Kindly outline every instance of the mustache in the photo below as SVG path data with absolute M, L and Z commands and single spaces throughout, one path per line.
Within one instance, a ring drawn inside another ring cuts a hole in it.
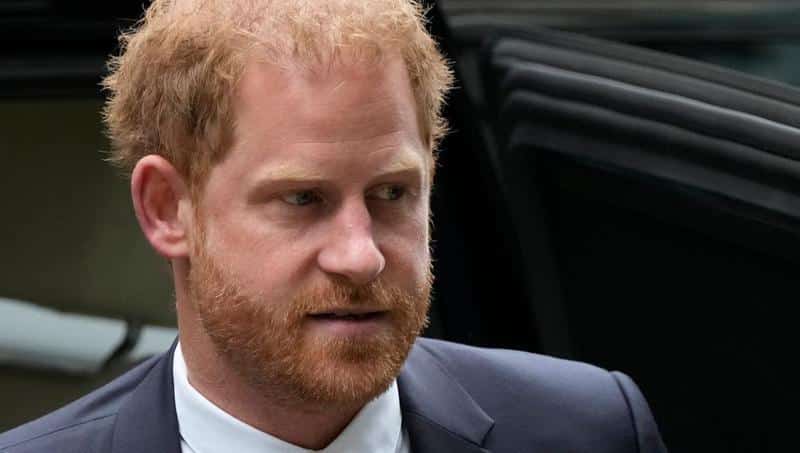
M 415 295 L 413 291 L 410 293 L 395 286 L 388 285 L 380 279 L 364 285 L 355 286 L 345 283 L 331 281 L 308 289 L 295 296 L 291 306 L 292 311 L 299 313 L 306 313 L 358 307 L 374 310 L 390 310 L 408 303 Z

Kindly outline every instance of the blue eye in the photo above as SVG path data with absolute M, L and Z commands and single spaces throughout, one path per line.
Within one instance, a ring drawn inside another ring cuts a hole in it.
M 312 191 L 296 191 L 298 192 L 293 192 L 282 195 L 281 197 L 283 201 L 291 205 L 298 206 L 305 206 L 319 201 L 320 197 L 316 193 Z
M 397 185 L 386 185 L 379 188 L 374 192 L 374 196 L 379 199 L 389 201 L 393 201 L 397 200 L 401 198 L 406 194 L 406 190 L 403 186 Z

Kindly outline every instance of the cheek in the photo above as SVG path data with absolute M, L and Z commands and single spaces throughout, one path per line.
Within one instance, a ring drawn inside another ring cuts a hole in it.
M 302 246 L 305 242 L 283 230 L 269 230 L 263 225 L 259 225 L 243 220 L 226 222 L 219 219 L 209 228 L 206 237 L 207 248 L 229 275 L 252 296 L 274 299 L 290 298 L 293 293 L 293 284 L 302 278 L 301 274 L 308 264 L 309 251 Z
M 428 269 L 430 264 L 429 231 L 427 218 L 420 217 L 413 222 L 405 225 L 401 228 L 394 229 L 382 239 L 380 247 L 387 262 L 387 272 L 396 278 L 408 279 L 413 275 L 412 279 L 416 284 L 426 278 Z

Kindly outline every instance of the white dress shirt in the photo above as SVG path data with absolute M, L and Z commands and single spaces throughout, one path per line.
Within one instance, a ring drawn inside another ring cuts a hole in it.
M 299 447 L 257 429 L 239 420 L 221 409 L 208 400 L 189 384 L 184 358 L 179 343 L 174 354 L 173 367 L 175 404 L 181 439 L 181 453 L 306 453 L 314 451 Z M 409 441 L 407 432 L 403 428 L 396 380 L 387 391 L 366 405 L 362 409 L 339 436 L 325 448 L 317 451 L 327 453 L 409 453 Z

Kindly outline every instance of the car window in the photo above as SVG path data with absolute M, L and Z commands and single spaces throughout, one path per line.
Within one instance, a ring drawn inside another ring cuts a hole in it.
M 793 85 L 800 85 L 800 6 L 797 2 L 753 1 L 683 1 L 667 0 L 628 2 L 612 1 L 579 2 L 575 1 L 511 0 L 444 0 L 443 4 L 455 33 L 463 36 L 479 36 L 487 24 L 504 27 L 544 27 L 578 33 L 627 43 L 726 67 L 754 75 Z

